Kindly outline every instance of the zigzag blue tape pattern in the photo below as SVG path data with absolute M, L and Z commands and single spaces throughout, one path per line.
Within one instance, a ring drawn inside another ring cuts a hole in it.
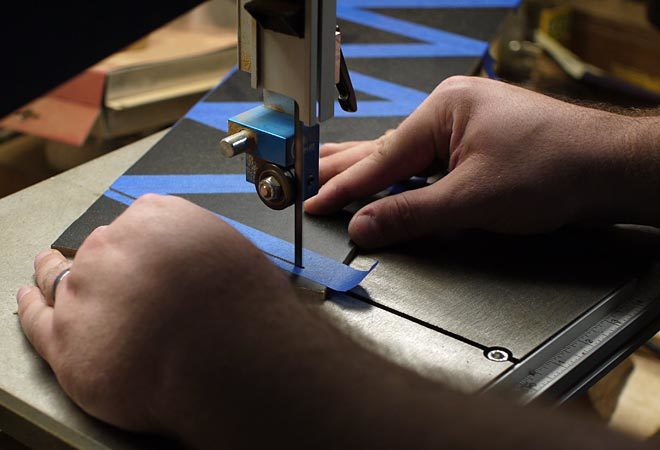
M 486 42 L 387 16 L 373 10 L 399 8 L 415 9 L 428 8 L 515 8 L 521 0 L 338 0 L 338 18 L 412 39 L 419 42 L 402 44 L 347 44 L 343 47 L 346 58 L 378 58 L 481 57 L 486 53 L 488 46 Z M 308 267 L 301 269 L 286 260 L 294 253 L 292 244 L 222 216 L 218 215 L 233 226 L 267 254 L 278 267 L 338 291 L 351 290 L 371 271 L 362 272 L 305 249 L 304 257 Z M 243 175 L 164 175 L 160 176 L 123 176 L 103 195 L 126 205 L 130 205 L 134 199 L 146 193 L 179 194 L 253 193 L 253 186 L 245 181 Z M 351 75 L 355 90 L 379 98 L 379 100 L 362 101 L 358 113 L 350 114 L 344 112 L 336 103 L 335 110 L 336 117 L 405 117 L 412 113 L 426 98 L 427 93 L 353 71 Z M 228 118 L 259 105 L 255 102 L 205 102 L 205 98 L 191 109 L 185 117 L 226 132 Z M 220 85 L 236 71 L 235 67 Z
M 413 9 L 446 8 L 450 9 L 469 8 L 513 8 L 518 6 L 521 0 L 338 0 L 337 15 L 343 20 L 413 39 L 419 43 L 383 44 L 344 44 L 343 49 L 346 57 L 367 59 L 384 58 L 481 57 L 486 54 L 488 46 L 486 42 L 395 18 L 379 13 L 373 10 L 394 8 Z M 339 118 L 352 117 L 356 118 L 377 117 L 407 117 L 424 101 L 428 93 L 362 74 L 351 70 L 351 76 L 355 90 L 380 98 L 381 100 L 361 101 L 357 113 L 347 113 L 335 104 L 335 116 Z M 202 101 L 193 107 L 185 117 L 222 131 L 227 131 L 227 121 L 230 117 L 259 105 L 255 102 L 206 102 Z
M 244 174 L 225 174 L 213 175 L 196 174 L 194 175 L 126 175 L 122 176 L 114 182 L 110 189 L 127 195 L 131 197 L 136 198 L 147 193 L 152 193 L 164 195 L 185 194 L 210 194 L 219 193 L 228 194 L 255 193 L 254 185 L 246 181 Z

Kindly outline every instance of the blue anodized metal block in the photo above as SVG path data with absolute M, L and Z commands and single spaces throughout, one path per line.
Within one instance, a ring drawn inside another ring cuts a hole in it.
M 264 106 L 259 106 L 237 115 L 229 119 L 230 128 L 236 127 L 242 129 L 248 129 L 255 133 L 257 145 L 252 155 L 285 168 L 292 166 L 294 162 L 293 148 L 295 133 L 295 129 L 292 116 Z

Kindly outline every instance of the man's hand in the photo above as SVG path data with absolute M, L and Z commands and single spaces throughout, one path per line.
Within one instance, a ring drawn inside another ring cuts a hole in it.
M 268 261 L 263 254 L 231 227 L 210 213 L 180 198 L 149 195 L 141 198 L 114 222 L 93 232 L 80 248 L 72 264 L 58 252 L 49 250 L 38 255 L 35 261 L 36 287 L 22 287 L 18 294 L 20 321 L 27 336 L 36 349 L 49 363 L 63 388 L 73 400 L 89 413 L 103 420 L 130 430 L 172 432 L 184 428 L 185 414 L 195 417 L 191 403 L 200 392 L 195 384 L 210 382 L 203 390 L 211 391 L 215 383 L 204 373 L 214 367 L 229 372 L 223 380 L 228 391 L 234 388 L 236 364 L 247 372 L 256 344 L 263 352 L 269 347 L 257 339 L 260 328 L 269 325 L 268 336 L 275 345 L 289 333 L 285 322 L 265 323 L 261 318 L 288 312 L 293 317 L 303 313 L 296 303 L 288 279 Z M 54 303 L 53 281 L 69 265 L 71 273 L 58 285 Z
M 155 432 L 175 437 L 195 448 L 257 448 L 270 446 L 304 448 L 493 448 L 634 448 L 634 442 L 583 423 L 574 434 L 578 421 L 531 408 L 524 410 L 501 399 L 462 396 L 364 350 L 296 300 L 287 278 L 241 235 L 212 214 L 184 200 L 150 195 L 140 199 L 109 226 L 97 229 L 80 248 L 72 264 L 55 251 L 42 252 L 35 261 L 37 287 L 22 287 L 18 293 L 20 324 L 37 351 L 47 360 L 64 389 L 84 410 L 103 420 L 129 430 Z M 405 229 L 395 220 L 415 226 L 414 235 L 461 226 L 489 225 L 503 229 L 516 226 L 499 217 L 486 199 L 521 217 L 518 207 L 533 207 L 540 194 L 565 217 L 573 217 L 578 199 L 564 201 L 561 193 L 544 192 L 535 177 L 557 176 L 558 191 L 569 194 L 563 183 L 579 184 L 579 169 L 562 169 L 556 141 L 551 145 L 544 141 L 544 120 L 558 120 L 563 104 L 550 103 L 544 112 L 530 106 L 528 96 L 513 88 L 499 97 L 482 90 L 479 97 L 491 101 L 449 109 L 453 96 L 441 94 L 443 89 L 465 92 L 458 81 L 440 89 L 415 115 L 379 144 L 361 144 L 337 154 L 337 176 L 327 182 L 323 192 L 308 204 L 309 209 L 332 209 L 449 158 L 455 170 L 438 185 L 368 206 L 366 225 L 358 218 L 352 223 L 352 235 L 374 245 L 403 238 Z M 532 116 L 529 131 L 522 127 L 483 129 L 468 124 L 485 123 L 487 111 L 502 128 L 509 123 L 500 116 L 517 108 Z M 538 149 L 531 159 L 532 174 L 528 174 L 518 166 L 531 163 L 519 150 L 501 144 L 508 137 Z M 556 211 L 531 221 L 534 227 L 547 228 L 561 222 Z M 53 290 L 54 279 L 70 265 L 70 274 Z M 569 153 L 581 167 L 581 152 L 575 147 Z M 486 208 L 485 219 L 469 208 Z M 370 220 L 379 234 L 369 236 Z M 330 165 L 323 163 L 326 179 Z
M 377 247 L 434 233 L 448 233 L 465 229 L 478 229 L 507 233 L 535 233 L 553 230 L 565 224 L 583 220 L 637 218 L 653 223 L 660 215 L 640 218 L 635 209 L 640 197 L 657 196 L 660 148 L 653 157 L 635 155 L 638 140 L 651 142 L 652 119 L 636 119 L 572 105 L 517 87 L 481 78 L 455 77 L 444 81 L 421 106 L 394 131 L 375 141 L 330 144 L 323 147 L 319 178 L 324 185 L 317 196 L 306 202 L 306 211 L 315 214 L 334 212 L 354 200 L 379 192 L 394 183 L 436 167 L 446 167 L 450 174 L 429 187 L 391 196 L 368 205 L 356 213 L 349 226 L 350 237 L 362 247 Z M 640 180 L 629 180 L 645 172 L 651 183 L 632 192 L 625 192 Z M 655 120 L 656 136 L 660 124 Z
M 20 324 L 38 352 L 47 360 L 65 391 L 83 409 L 98 418 L 128 430 L 152 432 L 175 437 L 192 448 L 259 448 L 264 447 L 417 449 L 446 448 L 476 449 L 553 448 L 611 449 L 636 447 L 628 440 L 571 418 L 529 408 L 525 411 L 501 399 L 473 398 L 454 393 L 365 351 L 295 300 L 288 281 L 263 255 L 233 229 L 208 212 L 184 200 L 151 195 L 141 198 L 112 224 L 98 229 L 84 242 L 72 264 L 55 251 L 42 252 L 35 261 L 37 287 L 24 287 L 18 293 Z M 71 271 L 52 292 L 54 278 L 69 266 Z M 579 433 L 564 433 L 580 424 Z

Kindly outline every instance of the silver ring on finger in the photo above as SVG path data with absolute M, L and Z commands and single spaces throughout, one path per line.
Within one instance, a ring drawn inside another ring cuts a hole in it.
M 55 304 L 57 288 L 64 278 L 69 275 L 71 268 L 70 270 L 70 267 L 65 269 L 56 276 L 53 283 L 52 293 L 53 299 L 53 305 Z

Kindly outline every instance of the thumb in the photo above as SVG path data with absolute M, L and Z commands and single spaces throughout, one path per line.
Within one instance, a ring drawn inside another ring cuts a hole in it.
M 410 240 L 427 235 L 447 233 L 476 226 L 478 218 L 478 208 L 473 208 L 462 187 L 465 178 L 462 174 L 464 168 L 460 167 L 429 187 L 408 191 L 381 199 L 366 206 L 356 213 L 349 225 L 349 236 L 359 246 L 365 248 L 376 248 Z

